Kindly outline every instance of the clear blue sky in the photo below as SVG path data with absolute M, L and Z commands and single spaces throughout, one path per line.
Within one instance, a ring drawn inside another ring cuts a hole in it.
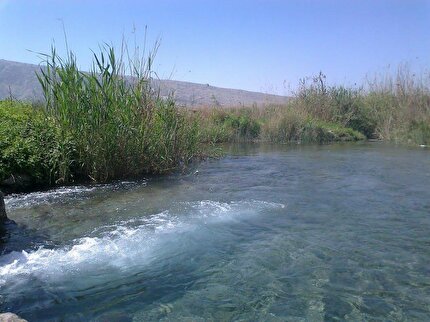
M 48 52 L 53 40 L 60 48 L 64 48 L 62 25 L 59 19 L 64 20 L 70 48 L 76 52 L 81 68 L 87 69 L 90 63 L 91 49 L 97 49 L 99 44 L 106 42 L 118 45 L 123 35 L 132 40 L 132 30 L 135 25 L 138 42 L 143 43 L 144 29 L 148 26 L 149 46 L 157 37 L 161 37 L 161 46 L 157 54 L 156 69 L 160 77 L 210 84 L 216 86 L 245 89 L 273 93 L 285 94 L 287 85 L 295 86 L 301 77 L 315 74 L 322 70 L 333 83 L 350 85 L 364 80 L 365 76 L 384 72 L 388 65 L 396 66 L 400 63 L 410 63 L 414 69 L 422 70 L 430 68 L 430 0 L 325 0 L 289 1 L 285 0 L 211 1 L 179 1 L 157 0 L 151 1 L 67 0 L 0 0 L 0 58 L 24 62 L 39 63 L 37 55 L 28 51 Z

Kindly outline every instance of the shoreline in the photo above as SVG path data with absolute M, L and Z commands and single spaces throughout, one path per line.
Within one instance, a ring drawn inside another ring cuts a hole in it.
M 153 178 L 161 178 L 167 175 L 181 172 L 179 168 L 177 169 L 165 174 L 148 174 L 141 176 L 110 180 L 105 182 L 98 182 L 91 180 L 81 180 L 65 184 L 43 185 L 32 185 L 27 186 L 23 189 L 11 189 L 0 183 L 0 195 L 2 192 L 4 197 L 16 195 L 23 195 L 31 193 L 46 192 L 55 191 L 53 190 L 71 188 L 79 186 L 80 187 L 91 188 L 103 185 L 114 185 L 118 183 L 131 182 L 136 182 L 149 180 Z M 295 142 L 279 143 L 264 141 L 233 142 L 221 143 L 216 144 L 217 148 L 222 150 L 222 156 L 209 156 L 193 161 L 192 164 L 205 161 L 203 159 L 215 159 L 231 155 L 224 150 L 226 146 L 232 147 L 244 144 L 252 146 L 256 146 L 261 144 L 266 145 L 297 147 L 302 146 L 309 147 L 328 146 L 346 144 L 358 144 L 362 143 L 379 144 L 386 144 L 401 147 L 419 149 L 417 148 L 425 149 L 429 147 L 426 145 L 420 145 L 400 143 L 391 142 L 378 139 L 365 139 L 367 140 L 353 141 L 335 141 L 322 144 L 315 144 L 309 143 L 303 144 Z M 181 169 L 184 170 L 188 168 L 186 167 Z

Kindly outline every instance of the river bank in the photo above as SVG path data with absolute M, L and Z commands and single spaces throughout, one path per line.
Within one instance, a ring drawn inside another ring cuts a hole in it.
M 192 161 L 219 154 L 216 144 L 238 142 L 262 142 L 288 144 L 326 144 L 337 142 L 376 139 L 403 144 L 430 145 L 430 81 L 423 77 L 418 81 L 416 77 L 401 70 L 394 78 L 385 77 L 383 82 L 375 82 L 366 89 L 327 85 L 326 76 L 322 74 L 301 80 L 297 91 L 287 104 L 279 106 L 224 108 L 214 106 L 192 110 L 178 107 L 172 97 L 162 97 L 151 86 L 153 53 L 141 60 L 128 62 L 118 58 L 113 48 L 107 46 L 94 56 L 92 71 L 84 73 L 79 70 L 73 52 L 64 58 L 58 56 L 54 48 L 51 56 L 46 55 L 46 67 L 37 75 L 46 100 L 42 103 L 34 104 L 10 100 L 0 101 L 0 189 L 7 193 L 27 191 L 78 183 L 104 183 L 119 180 L 141 178 L 150 175 L 162 175 L 185 167 Z
M 362 141 L 374 138 L 378 141 L 387 141 L 402 145 L 419 145 L 424 146 L 430 142 L 430 132 L 427 133 L 427 125 L 388 139 L 379 134 L 376 126 L 364 131 L 368 136 L 358 130 L 318 118 L 294 105 L 261 108 L 217 108 L 193 110 L 179 109 L 172 106 L 169 114 L 182 122 L 182 134 L 176 133 L 176 143 L 169 140 L 173 135 L 165 135 L 162 144 L 159 139 L 149 144 L 138 154 L 134 153 L 134 160 L 129 167 L 130 158 L 115 158 L 111 157 L 104 166 L 106 172 L 104 176 L 94 177 L 94 168 L 88 166 L 88 153 L 93 154 L 91 141 L 85 141 L 79 151 L 77 147 L 80 143 L 70 134 L 64 140 L 60 126 L 44 112 L 42 107 L 20 102 L 4 101 L 0 105 L 0 188 L 5 194 L 43 190 L 61 186 L 101 183 L 127 179 L 137 179 L 184 169 L 188 163 L 209 157 L 218 157 L 224 154 L 222 144 L 227 143 L 243 142 L 287 144 L 292 146 L 300 144 L 329 144 L 337 142 Z M 124 153 L 122 143 L 124 138 L 117 138 L 117 153 Z M 421 131 L 418 139 L 410 140 L 413 131 Z M 171 146 L 171 152 L 166 151 L 166 142 Z M 145 155 L 147 150 L 151 154 L 140 159 L 138 155 Z M 115 171 L 109 171 L 111 166 L 115 167 Z M 158 165 L 156 160 L 163 160 Z

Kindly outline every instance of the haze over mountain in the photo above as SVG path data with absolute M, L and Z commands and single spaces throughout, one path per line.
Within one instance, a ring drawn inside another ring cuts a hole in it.
M 169 80 L 154 80 L 154 86 L 159 87 L 162 96 L 166 96 L 173 93 L 177 104 L 191 107 L 210 106 L 238 106 L 242 105 L 249 106 L 255 104 L 259 106 L 271 104 L 281 104 L 287 101 L 289 97 L 241 90 L 216 87 L 206 84 L 199 84 L 181 81 Z M 40 66 L 36 65 L 4 60 L 0 59 L 0 99 L 4 99 L 11 96 L 19 100 L 38 101 L 43 100 L 43 95 L 41 87 L 36 76 L 36 72 L 40 70 Z

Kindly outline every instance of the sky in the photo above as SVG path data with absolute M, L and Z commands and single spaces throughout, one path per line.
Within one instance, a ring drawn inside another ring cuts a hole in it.
M 161 40 L 154 67 L 159 77 L 208 84 L 215 86 L 264 92 L 284 95 L 295 89 L 301 78 L 323 72 L 331 84 L 353 85 L 362 83 L 367 77 L 396 69 L 401 64 L 407 64 L 419 72 L 426 72 L 430 66 L 430 0 L 303 0 L 299 1 L 277 0 L 235 0 L 225 1 L 185 0 L 181 1 L 165 0 L 140 1 L 80 0 L 0 0 L 0 59 L 39 64 L 41 60 L 37 52 L 49 53 L 51 45 L 55 44 L 60 53 L 65 51 L 63 25 L 66 32 L 69 48 L 75 52 L 81 69 L 88 69 L 91 63 L 92 50 L 96 50 L 105 42 L 118 47 L 124 37 L 133 47 L 135 42 L 143 48 L 147 31 L 146 48 L 153 47 L 156 40 Z

